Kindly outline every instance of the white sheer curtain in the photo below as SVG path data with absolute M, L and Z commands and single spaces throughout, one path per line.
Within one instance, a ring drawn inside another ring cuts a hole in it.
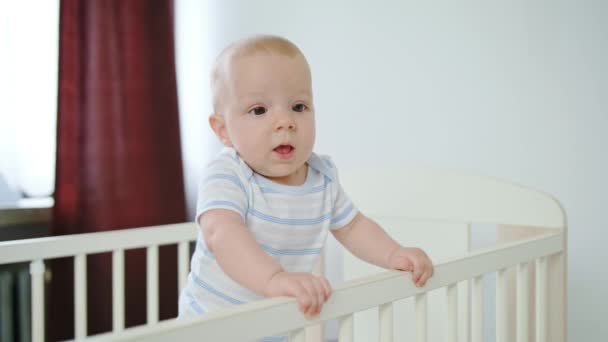
M 59 0 L 41 0 L 37 1 L 0 1 L 0 174 L 16 192 L 22 193 L 27 197 L 38 197 L 51 195 L 54 189 L 56 128 L 59 4 Z
M 195 209 L 197 188 L 201 170 L 214 154 L 220 150 L 221 146 L 210 129 L 207 121 L 211 108 L 209 96 L 209 81 L 208 74 L 213 60 L 218 51 L 213 24 L 215 10 L 211 7 L 213 2 L 193 0 L 176 0 L 175 5 L 175 29 L 176 63 L 179 108 L 180 112 L 180 123 L 184 180 L 189 216 L 193 218 Z

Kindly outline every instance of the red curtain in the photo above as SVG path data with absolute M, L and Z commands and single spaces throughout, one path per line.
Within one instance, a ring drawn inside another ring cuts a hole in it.
M 106 0 L 100 1 L 62 0 L 60 4 L 59 81 L 56 182 L 54 215 L 51 234 L 58 235 L 102 231 L 181 222 L 185 221 L 186 215 L 182 170 L 175 71 L 172 0 Z M 47 340 L 73 339 L 73 260 L 58 259 L 51 262 L 52 278 L 47 295 Z M 88 334 L 112 330 L 111 254 L 105 253 L 88 257 Z M 144 324 L 146 320 L 145 250 L 126 252 L 125 276 L 126 326 Z M 173 246 L 160 249 L 160 319 L 174 317 L 177 311 L 176 254 Z

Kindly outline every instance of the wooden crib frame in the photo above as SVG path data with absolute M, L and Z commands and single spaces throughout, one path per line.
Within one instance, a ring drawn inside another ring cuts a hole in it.
M 415 328 L 417 341 L 428 341 L 427 294 L 432 290 L 446 288 L 446 336 L 448 341 L 463 340 L 481 342 L 483 325 L 482 278 L 485 273 L 497 272 L 496 293 L 496 342 L 527 341 L 532 337 L 538 342 L 564 342 L 567 336 L 566 319 L 567 229 L 565 213 L 559 203 L 550 196 L 534 190 L 489 178 L 426 169 L 401 168 L 361 170 L 343 174 L 341 181 L 351 198 L 366 215 L 378 220 L 388 217 L 392 219 L 448 223 L 466 227 L 465 234 L 469 234 L 471 224 L 496 224 L 507 238 L 495 245 L 442 260 L 435 260 L 435 273 L 424 288 L 415 288 L 406 272 L 386 271 L 346 282 L 335 288 L 319 317 L 308 321 L 299 313 L 294 298 L 275 298 L 239 306 L 194 319 L 158 321 L 158 246 L 170 244 L 178 244 L 178 289 L 184 288 L 189 268 L 189 245 L 196 237 L 197 229 L 194 223 L 188 223 L 106 232 L 5 242 L 0 243 L 0 264 L 30 262 L 32 305 L 32 341 L 44 341 L 44 259 L 74 256 L 75 340 L 137 340 L 148 341 L 187 340 L 242 341 L 289 332 L 290 341 L 318 341 L 319 335 L 306 337 L 306 328 L 331 319 L 339 319 L 339 341 L 352 341 L 354 334 L 354 313 L 373 307 L 379 307 L 379 341 L 392 341 L 394 328 L 393 302 L 411 296 L 415 302 Z M 113 331 L 105 334 L 87 337 L 86 306 L 86 255 L 112 251 L 113 279 Z M 124 251 L 136 248 L 147 248 L 147 325 L 124 329 Z M 470 285 L 465 302 L 458 303 L 458 283 Z

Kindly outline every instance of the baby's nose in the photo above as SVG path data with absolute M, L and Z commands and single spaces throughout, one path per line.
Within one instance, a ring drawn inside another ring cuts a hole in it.
M 288 114 L 278 114 L 280 115 L 277 119 L 275 123 L 275 130 L 279 131 L 284 129 L 291 130 L 295 130 L 296 126 L 295 121 L 292 115 Z

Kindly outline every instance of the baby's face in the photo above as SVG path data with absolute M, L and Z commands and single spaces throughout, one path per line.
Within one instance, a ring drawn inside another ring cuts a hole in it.
M 250 56 L 239 57 L 232 63 L 226 79 L 221 108 L 224 108 L 223 116 L 225 123 L 227 139 L 223 141 L 226 145 L 234 147 L 247 164 L 258 173 L 280 183 L 294 185 L 302 183 L 305 178 L 306 162 L 311 155 L 315 138 L 315 128 L 313 99 L 310 72 L 305 59 L 298 55 L 293 57 L 268 53 L 256 53 Z

